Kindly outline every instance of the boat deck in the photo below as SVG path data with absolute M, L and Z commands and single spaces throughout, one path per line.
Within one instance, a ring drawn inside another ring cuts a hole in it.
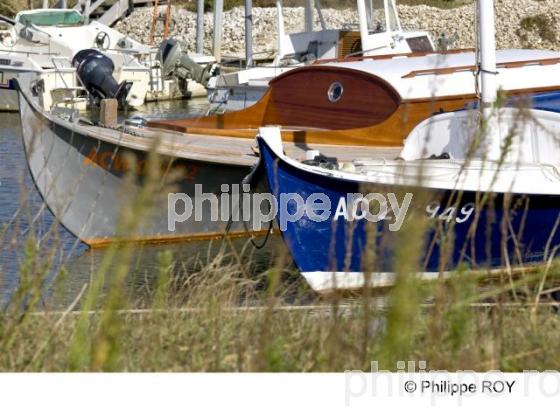
M 240 166 L 251 166 L 258 161 L 258 151 L 255 139 L 184 133 L 158 129 L 126 127 L 126 132 L 119 130 L 89 126 L 80 126 L 81 130 L 91 134 L 99 139 L 125 147 L 147 151 L 154 148 L 155 141 L 160 141 L 157 149 L 159 153 L 191 160 L 215 163 L 227 163 Z M 336 158 L 340 162 L 350 162 L 359 158 L 382 159 L 395 159 L 401 151 L 402 147 L 392 147 L 350 146 L 285 142 L 284 149 L 287 155 L 298 160 L 303 160 L 307 150 L 317 150 L 325 156 Z

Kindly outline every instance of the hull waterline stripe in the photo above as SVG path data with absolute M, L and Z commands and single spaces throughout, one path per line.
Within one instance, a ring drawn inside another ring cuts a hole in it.
M 222 239 L 227 237 L 232 239 L 256 237 L 261 237 L 266 235 L 268 231 L 266 230 L 259 230 L 261 231 L 247 232 L 231 232 L 227 234 L 222 232 L 218 233 L 202 233 L 192 234 L 170 235 L 162 235 L 127 237 L 119 238 L 115 237 L 82 239 L 83 241 L 92 248 L 96 249 L 108 247 L 112 245 L 119 244 L 137 243 L 140 244 L 166 244 L 186 242 L 197 241 L 205 241 L 215 239 Z M 275 235 L 278 233 L 273 230 L 270 235 Z
M 319 293 L 327 293 L 335 291 L 340 291 L 357 292 L 364 289 L 366 275 L 362 272 L 336 272 L 316 271 L 314 272 L 301 272 L 302 275 L 313 290 Z M 538 272 L 542 266 L 536 265 L 528 265 L 530 266 L 518 267 L 509 270 L 505 269 L 475 270 L 464 272 L 477 276 L 478 280 L 482 282 L 500 278 L 500 274 L 509 277 L 518 277 L 523 274 Z M 369 272 L 369 283 L 366 287 L 370 289 L 379 289 L 390 288 L 395 286 L 397 274 L 393 272 Z M 440 272 L 415 272 L 410 274 L 418 279 L 426 281 L 432 281 L 440 279 Z M 446 280 L 452 279 L 455 273 L 446 271 L 441 274 L 441 279 Z

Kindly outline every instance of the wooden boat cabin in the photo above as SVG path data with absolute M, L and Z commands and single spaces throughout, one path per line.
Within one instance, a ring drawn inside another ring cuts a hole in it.
M 274 79 L 264 97 L 254 105 L 244 110 L 196 118 L 150 121 L 147 126 L 189 133 L 254 138 L 259 127 L 267 125 L 281 125 L 284 141 L 341 145 L 378 146 L 401 146 L 404 139 L 419 122 L 436 113 L 458 110 L 477 99 L 477 69 L 475 52 L 464 50 L 444 53 L 426 53 L 325 61 L 290 71 Z M 534 50 L 504 50 L 497 53 L 498 73 L 497 77 L 498 85 L 508 96 L 531 95 L 542 93 L 551 93 L 560 100 L 560 52 Z

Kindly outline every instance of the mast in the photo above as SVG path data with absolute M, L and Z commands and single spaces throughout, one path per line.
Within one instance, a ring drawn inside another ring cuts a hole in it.
M 481 98 L 484 108 L 489 108 L 497 99 L 496 74 L 496 53 L 494 7 L 494 0 L 478 0 L 479 10 L 479 28 L 480 50 L 480 70 Z
M 497 99 L 496 45 L 495 36 L 494 0 L 478 0 L 479 38 L 480 63 L 479 76 L 481 88 L 481 96 L 480 103 L 482 118 L 483 141 L 482 142 L 485 147 L 485 155 L 488 160 L 495 161 L 501 159 L 501 143 L 499 129 L 499 123 L 496 115 L 493 115 L 494 104 Z

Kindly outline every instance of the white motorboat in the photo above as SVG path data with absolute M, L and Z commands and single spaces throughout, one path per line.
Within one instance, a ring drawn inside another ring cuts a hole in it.
M 35 87 L 34 92 L 39 99 L 42 106 L 49 110 L 57 104 L 61 104 L 82 110 L 86 108 L 86 102 L 85 93 L 78 83 L 75 69 L 67 59 L 51 56 L 57 68 L 43 68 L 34 60 L 23 54 L 0 55 L 0 111 L 18 111 L 19 106 L 17 93 L 10 80 L 20 78 L 22 74 L 33 73 L 40 79 L 39 86 Z
M 33 71 L 37 71 L 39 75 L 46 74 L 51 70 L 59 71 L 71 67 L 71 62 L 77 53 L 85 49 L 97 49 L 112 60 L 114 67 L 113 76 L 118 83 L 127 82 L 132 83 L 127 99 L 128 106 L 137 107 L 148 101 L 181 97 L 188 92 L 187 85 L 180 87 L 176 79 L 164 79 L 156 57 L 157 49 L 140 43 L 117 31 L 96 21 L 89 21 L 76 9 L 36 9 L 19 12 L 13 21 L 5 18 L 0 21 L 0 54 L 5 60 L 18 61 L 22 58 L 30 59 L 30 64 L 21 66 L 16 70 L 11 69 L 10 65 L 2 65 L 2 73 L 5 83 L 24 67 L 33 66 Z M 14 109 L 15 94 L 11 90 L 0 92 L 0 106 Z M 50 81 L 44 81 L 49 95 Z M 45 104 L 50 101 L 46 97 Z M 43 107 L 48 110 L 50 105 Z
M 0 52 L 6 59 L 25 57 L 41 70 L 59 70 L 62 66 L 71 68 L 71 60 L 79 51 L 89 48 L 97 48 L 113 60 L 115 67 L 114 77 L 118 82 L 127 81 L 133 82 L 128 98 L 128 104 L 134 107 L 144 104 L 150 83 L 150 68 L 140 62 L 137 56 L 150 54 L 149 48 L 124 36 L 116 31 L 95 21 L 89 23 L 78 10 L 66 9 L 36 9 L 19 12 L 16 16 L 13 24 L 3 21 L 0 30 L 2 41 Z M 11 70 L 4 70 L 6 77 L 15 76 Z M 0 93 L 0 101 L 4 98 Z M 47 104 L 44 109 L 50 109 Z

